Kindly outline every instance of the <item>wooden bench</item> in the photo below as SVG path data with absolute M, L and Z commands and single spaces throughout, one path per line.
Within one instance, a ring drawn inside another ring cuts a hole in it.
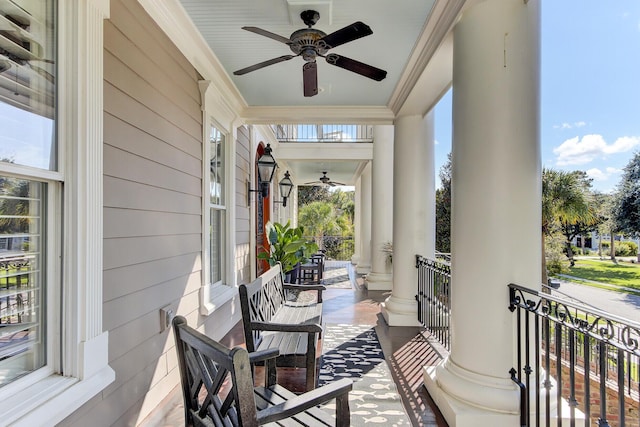
M 251 427 L 277 422 L 277 425 L 308 426 L 336 425 L 341 427 L 350 425 L 350 413 L 348 399 L 348 394 L 352 387 L 352 382 L 348 379 L 342 379 L 301 395 L 296 395 L 285 388 L 276 384 L 275 356 L 277 356 L 277 349 L 250 354 L 243 348 L 237 347 L 229 349 L 188 326 L 184 317 L 178 316 L 172 320 L 180 371 L 185 413 L 185 426 L 238 426 Z M 258 361 L 265 361 L 265 387 L 254 387 L 251 364 Z M 336 398 L 336 419 L 317 406 Z
M 306 367 L 306 386 L 308 391 L 316 387 L 316 343 L 322 331 L 322 291 L 326 288 L 322 285 L 300 285 L 283 283 L 280 264 L 277 264 L 250 283 L 240 285 L 239 290 L 246 346 L 250 353 L 276 347 L 280 351 L 276 363 L 282 367 Z M 317 290 L 317 298 L 311 302 L 292 299 L 293 291 L 308 291 Z

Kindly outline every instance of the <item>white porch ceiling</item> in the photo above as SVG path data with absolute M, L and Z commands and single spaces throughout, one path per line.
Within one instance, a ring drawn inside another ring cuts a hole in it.
M 188 14 L 229 75 L 249 106 L 386 106 L 399 82 L 425 26 L 435 0 L 207 0 L 180 0 Z M 255 26 L 288 38 L 296 30 L 306 27 L 299 17 L 299 12 L 308 8 L 320 11 L 320 19 L 314 27 L 328 34 L 360 20 L 372 28 L 373 34 L 337 47 L 329 51 L 387 70 L 388 74 L 384 81 L 378 82 L 326 63 L 324 59 L 318 57 L 318 82 L 320 93 L 314 97 L 304 98 L 302 82 L 303 58 L 296 58 L 240 76 L 233 76 L 233 71 L 273 58 L 292 53 L 287 45 L 263 36 L 243 30 L 241 26 Z
M 226 86 L 243 98 L 237 105 L 243 107 L 242 118 L 246 123 L 263 124 L 290 123 L 333 123 L 390 124 L 396 116 L 407 114 L 425 114 L 448 88 L 452 73 L 452 56 L 451 29 L 468 0 L 177 0 L 215 57 L 213 63 L 227 75 Z M 360 20 L 372 29 L 373 34 L 337 47 L 329 51 L 387 70 L 387 77 L 379 82 L 328 64 L 318 57 L 318 78 L 319 94 L 313 97 L 303 97 L 302 58 L 295 58 L 239 76 L 233 75 L 233 71 L 273 58 L 292 53 L 287 45 L 272 39 L 240 29 L 244 26 L 254 26 L 287 38 L 295 31 L 306 27 L 299 17 L 300 10 L 314 9 L 320 12 L 320 19 L 314 27 L 328 34 Z M 277 160 L 290 170 L 294 183 L 299 184 L 319 179 L 323 170 L 334 180 L 353 185 L 369 159 L 348 158 L 343 154 L 326 155 L 326 151 L 311 159 L 283 153 L 286 144 L 280 144 L 274 154 Z M 172 30 L 174 37 L 181 37 L 180 31 Z

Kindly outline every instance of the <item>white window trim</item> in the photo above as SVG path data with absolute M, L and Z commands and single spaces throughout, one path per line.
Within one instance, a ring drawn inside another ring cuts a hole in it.
M 210 81 L 204 80 L 199 82 L 203 115 L 203 135 L 202 224 L 202 273 L 200 295 L 200 315 L 207 316 L 232 299 L 237 295 L 237 283 L 235 271 L 235 205 L 236 199 L 235 188 L 236 124 L 237 116 L 224 102 L 219 95 L 214 94 L 214 89 Z M 210 146 L 209 141 L 211 126 L 215 127 L 225 136 L 225 202 L 224 207 L 225 213 L 224 236 L 225 243 L 223 264 L 224 268 L 222 282 L 209 283 L 209 232 L 210 210 L 211 206 L 209 196 L 209 166 Z
M 110 0 L 70 0 L 58 2 L 58 114 L 57 118 L 60 170 L 65 179 L 63 200 L 64 222 L 54 221 L 57 233 L 64 226 L 62 245 L 62 286 L 57 287 L 57 292 L 62 291 L 62 307 L 58 307 L 59 323 L 56 327 L 61 335 L 54 334 L 49 337 L 50 341 L 60 339 L 60 348 L 49 361 L 58 374 L 53 374 L 45 369 L 0 389 L 0 413 L 4 414 L 3 422 L 18 426 L 55 424 L 63 420 L 115 380 L 115 373 L 108 365 L 108 333 L 102 330 L 102 231 L 103 227 L 102 156 L 103 126 L 103 20 L 109 18 Z M 46 320 L 55 321 L 57 317 L 48 315 Z M 52 214 L 58 219 L 62 217 L 59 211 Z

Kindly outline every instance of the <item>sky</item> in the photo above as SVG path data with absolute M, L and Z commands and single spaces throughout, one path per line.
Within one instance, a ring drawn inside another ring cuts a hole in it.
M 593 189 L 602 192 L 613 192 L 620 180 L 622 171 L 636 151 L 640 151 L 640 0 L 599 1 L 595 0 L 550 0 L 541 2 L 541 151 L 543 167 L 566 171 L 583 170 L 593 179 Z M 436 174 L 445 162 L 451 147 L 451 95 L 450 90 L 435 109 Z

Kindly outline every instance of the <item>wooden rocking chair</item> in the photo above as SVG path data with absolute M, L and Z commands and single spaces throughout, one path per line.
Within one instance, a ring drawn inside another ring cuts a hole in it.
M 296 395 L 276 383 L 275 358 L 278 354 L 278 349 L 267 350 L 250 354 L 243 348 L 237 347 L 229 349 L 192 328 L 188 326 L 184 317 L 178 315 L 173 321 L 173 325 L 178 355 L 185 411 L 185 426 L 243 426 L 250 427 L 273 423 L 281 425 L 278 421 L 287 420 L 286 425 L 320 426 L 325 425 L 350 426 L 350 413 L 348 401 L 348 394 L 352 387 L 352 380 L 342 379 L 300 395 Z M 265 387 L 255 387 L 251 365 L 256 362 L 265 362 Z M 336 398 L 336 408 L 335 419 L 327 412 L 317 406 Z

